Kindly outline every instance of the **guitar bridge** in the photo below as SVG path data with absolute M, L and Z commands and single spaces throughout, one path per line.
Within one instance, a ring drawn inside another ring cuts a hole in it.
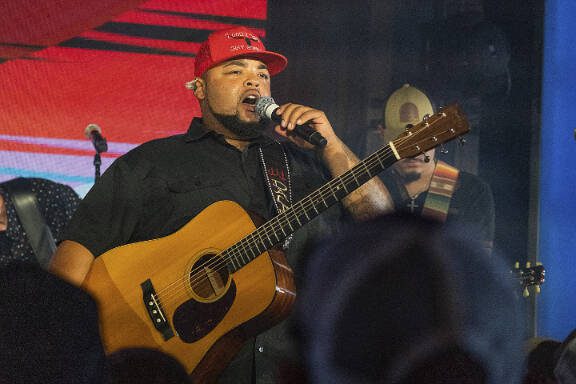
M 162 335 L 165 341 L 169 340 L 170 338 L 174 337 L 174 332 L 161 305 L 161 304 L 150 279 L 149 279 L 140 284 L 143 292 L 143 302 L 147 312 L 156 330 L 158 330 Z

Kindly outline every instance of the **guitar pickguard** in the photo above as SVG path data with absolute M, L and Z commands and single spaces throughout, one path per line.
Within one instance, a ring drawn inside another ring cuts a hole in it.
M 174 327 L 182 340 L 187 343 L 192 343 L 202 338 L 217 326 L 229 310 L 233 303 L 236 296 L 236 287 L 234 281 L 232 281 L 229 288 L 224 296 L 217 301 L 208 303 L 200 302 L 193 299 L 187 301 L 178 307 L 174 313 L 173 321 Z

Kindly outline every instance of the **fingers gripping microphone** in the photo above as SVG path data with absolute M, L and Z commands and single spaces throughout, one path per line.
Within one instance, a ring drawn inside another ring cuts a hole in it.
M 275 111 L 280 107 L 275 102 L 272 97 L 265 96 L 258 99 L 255 110 L 258 115 L 264 118 L 280 123 L 282 119 Z M 315 146 L 322 147 L 326 146 L 327 140 L 317 131 L 307 125 L 296 125 L 293 131 L 295 134 Z
M 90 139 L 95 149 L 98 153 L 106 152 L 108 149 L 106 139 L 101 135 L 102 129 L 96 124 L 89 124 L 85 129 L 85 134 L 88 139 Z

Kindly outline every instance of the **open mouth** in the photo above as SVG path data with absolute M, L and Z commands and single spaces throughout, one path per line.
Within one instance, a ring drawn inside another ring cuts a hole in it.
M 254 95 L 249 95 L 241 101 L 243 102 L 242 103 L 250 105 L 255 105 L 258 99 L 258 96 Z

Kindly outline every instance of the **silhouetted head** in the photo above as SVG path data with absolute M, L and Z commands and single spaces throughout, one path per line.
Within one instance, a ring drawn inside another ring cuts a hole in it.
M 558 360 L 554 372 L 556 379 L 559 384 L 569 384 L 576 382 L 576 330 L 573 330 L 566 338 L 558 349 Z
M 307 367 L 313 383 L 516 383 L 520 376 L 522 364 L 522 340 L 525 328 L 508 273 L 496 256 L 490 257 L 464 232 L 454 232 L 438 224 L 414 217 L 386 216 L 374 221 L 355 225 L 338 238 L 320 246 L 311 258 L 296 311 L 296 320 L 300 328 Z
M 158 350 L 142 348 L 128 348 L 114 352 L 108 356 L 106 364 L 106 375 L 105 384 L 122 384 L 127 383 L 150 384 L 186 384 L 191 382 L 185 368 L 173 357 Z
M 83 290 L 64 281 L 33 264 L 12 263 L 0 270 L 0 307 L 2 311 L 0 318 L 0 382 L 5 383 L 79 384 L 100 383 L 104 360 L 104 351 L 100 340 L 97 308 L 94 300 Z

